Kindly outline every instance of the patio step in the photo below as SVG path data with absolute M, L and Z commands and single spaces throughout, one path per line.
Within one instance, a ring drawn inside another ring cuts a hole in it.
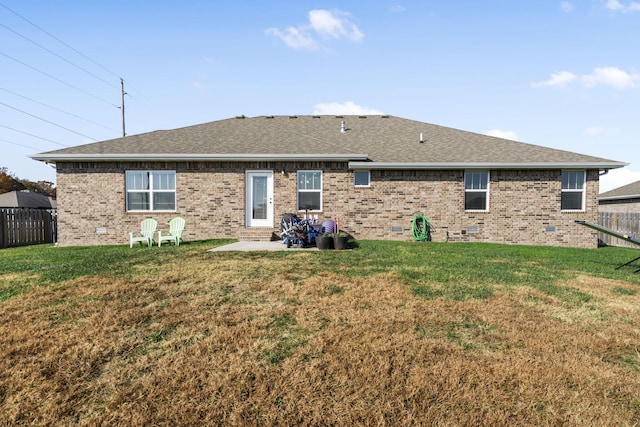
M 244 228 L 239 230 L 238 235 L 238 241 L 264 241 L 266 242 L 275 240 L 279 240 L 279 230 L 272 228 Z

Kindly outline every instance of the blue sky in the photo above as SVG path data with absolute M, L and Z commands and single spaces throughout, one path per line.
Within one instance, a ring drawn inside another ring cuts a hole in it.
M 202 123 L 240 115 L 335 114 L 387 114 L 625 162 L 631 165 L 601 177 L 602 192 L 640 179 L 640 54 L 640 2 L 627 0 L 543 1 L 528 2 L 506 1 L 255 1 L 233 2 L 191 1 L 90 1 L 0 0 L 0 145 L 2 154 L 0 164 L 22 179 L 55 181 L 55 170 L 26 155 L 121 136 L 120 77 L 125 80 L 126 131 L 129 135 Z

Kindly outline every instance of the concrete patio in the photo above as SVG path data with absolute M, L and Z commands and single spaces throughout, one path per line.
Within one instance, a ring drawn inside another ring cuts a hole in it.
M 267 242 L 263 241 L 241 241 L 213 248 L 207 251 L 213 252 L 236 251 L 279 251 L 283 250 L 290 251 L 318 251 L 316 247 L 303 248 L 293 247 L 289 248 L 281 241 L 271 241 Z

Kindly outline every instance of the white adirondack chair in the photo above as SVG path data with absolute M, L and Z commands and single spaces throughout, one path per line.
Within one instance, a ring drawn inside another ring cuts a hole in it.
M 169 222 L 169 230 L 158 230 L 158 246 L 160 247 L 163 241 L 173 241 L 177 247 L 178 246 L 182 237 L 181 237 L 185 227 L 185 219 L 178 217 L 176 217 Z
M 143 242 L 147 243 L 148 247 L 152 247 L 153 238 L 157 228 L 157 221 L 153 219 L 149 218 L 142 221 L 141 224 L 141 230 L 139 231 L 129 232 L 130 238 L 130 248 L 133 248 L 133 243 L 138 242 Z

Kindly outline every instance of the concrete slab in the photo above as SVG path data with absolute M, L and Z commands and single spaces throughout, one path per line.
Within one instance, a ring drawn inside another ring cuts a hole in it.
M 317 251 L 317 247 L 301 248 L 293 247 L 289 248 L 281 241 L 272 241 L 268 242 L 256 241 L 241 241 L 213 248 L 207 251 L 213 252 L 230 251 L 278 251 L 282 250 L 291 251 L 296 251 L 300 250 L 305 251 Z

